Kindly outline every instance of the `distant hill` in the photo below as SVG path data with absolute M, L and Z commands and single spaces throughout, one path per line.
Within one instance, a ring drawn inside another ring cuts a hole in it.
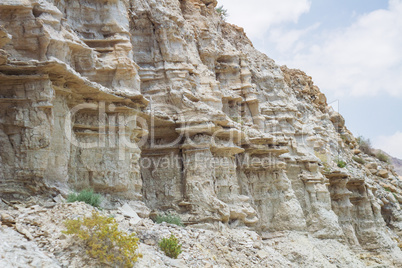
M 397 172 L 399 176 L 402 176 L 402 160 L 397 158 L 391 157 L 391 162 L 394 166 L 395 167 L 395 171 Z

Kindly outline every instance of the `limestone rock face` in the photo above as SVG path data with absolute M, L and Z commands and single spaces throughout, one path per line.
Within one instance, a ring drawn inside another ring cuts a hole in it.
M 368 155 L 359 154 L 369 166 L 365 167 L 352 159 L 358 149 L 357 141 L 346 127 L 344 118 L 327 105 L 326 97 L 304 72 L 276 65 L 274 61 L 255 49 L 241 28 L 223 22 L 215 10 L 217 1 L 183 0 L 164 1 L 150 0 L 76 0 L 8 0 L 0 2 L 0 192 L 6 199 L 21 198 L 34 194 L 62 194 L 89 187 L 108 196 L 110 200 L 121 198 L 129 202 L 144 202 L 149 209 L 156 211 L 172 210 L 180 214 L 186 225 L 202 226 L 214 229 L 221 225 L 249 228 L 268 238 L 273 232 L 295 231 L 306 232 L 318 239 L 335 239 L 353 248 L 400 254 L 395 242 L 397 233 L 402 230 L 402 218 L 399 205 L 402 195 L 400 180 L 394 176 L 392 168 Z M 384 180 L 395 188 L 393 195 L 381 185 Z M 347 163 L 346 168 L 338 168 L 337 163 L 341 160 Z M 150 214 L 148 209 L 141 207 L 141 216 Z M 381 165 L 380 174 L 369 172 Z

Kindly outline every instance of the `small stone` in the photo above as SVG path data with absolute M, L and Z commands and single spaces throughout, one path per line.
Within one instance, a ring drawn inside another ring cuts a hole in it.
M 65 234 L 61 234 L 59 237 L 59 239 L 63 240 L 67 238 Z
M 262 244 L 259 242 L 254 242 L 253 245 L 253 247 L 257 249 L 261 249 L 262 248 Z
M 35 239 L 34 238 L 30 232 L 19 223 L 16 223 L 15 227 L 18 232 L 24 235 L 27 239 L 31 240 Z
M 119 208 L 119 210 L 124 216 L 132 218 L 137 218 L 139 221 L 140 219 L 137 213 L 126 203 L 126 204 L 123 205 L 123 206 Z
M 370 170 L 373 169 L 373 170 L 377 170 L 377 164 L 374 162 L 372 162 L 367 164 L 366 163 L 365 167 Z
M 156 242 L 154 240 L 150 239 L 146 239 L 145 241 L 144 239 L 144 243 L 148 245 L 152 245 L 150 246 L 156 245 Z
M 15 219 L 13 217 L 6 213 L 2 213 L 1 216 L 2 225 L 3 224 L 8 226 L 12 226 L 10 225 L 15 224 Z
M 264 259 L 268 257 L 269 256 L 268 252 L 263 250 L 259 250 L 257 253 L 257 255 L 260 259 Z
M 387 178 L 389 177 L 389 173 L 388 170 L 383 169 L 379 171 L 377 175 L 383 178 Z

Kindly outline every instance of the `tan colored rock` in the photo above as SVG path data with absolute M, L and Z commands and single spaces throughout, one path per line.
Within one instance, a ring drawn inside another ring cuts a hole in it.
M 15 228 L 19 233 L 24 235 L 28 240 L 34 240 L 34 238 L 30 232 L 20 223 L 16 223 Z
M 14 217 L 13 217 L 6 213 L 1 213 L 0 217 L 1 221 L 1 223 L 5 225 L 10 226 L 14 224 L 15 224 L 16 221 L 15 221 Z
M 377 164 L 374 162 L 370 162 L 372 163 L 368 163 L 364 166 L 370 170 L 377 170 Z
M 399 203 L 402 203 L 402 195 L 398 194 L 396 194 L 396 198 Z
M 5 45 L 11 41 L 11 35 L 8 34 L 4 27 L 5 26 L 0 25 L 0 48 L 4 47 Z
M 1 48 L 6 45 L 6 44 L 10 42 L 11 38 L 11 36 L 5 31 L 4 27 L 0 25 L 0 65 L 7 63 L 8 57 L 8 53 L 7 53 L 2 49 Z
M 331 115 L 330 119 L 331 121 L 337 129 L 342 129 L 344 127 L 345 123 L 345 119 L 338 113 L 337 112 L 333 112 Z
M 377 175 L 383 178 L 387 178 L 389 177 L 389 173 L 388 170 L 382 169 L 378 171 Z
M 4 65 L 3 64 L 7 63 L 8 57 L 7 53 L 3 50 L 0 49 L 0 65 Z

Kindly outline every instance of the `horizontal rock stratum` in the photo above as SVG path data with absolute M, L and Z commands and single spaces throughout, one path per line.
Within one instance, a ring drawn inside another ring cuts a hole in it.
M 389 266 L 402 267 L 402 254 L 398 246 L 402 225 L 401 207 L 402 198 L 401 181 L 391 166 L 359 151 L 356 139 L 346 127 L 344 118 L 328 106 L 325 96 L 305 72 L 276 65 L 274 61 L 255 49 L 241 28 L 224 22 L 215 10 L 217 1 L 211 0 L 1 0 L 0 6 L 0 193 L 3 200 L 23 199 L 33 195 L 54 196 L 89 187 L 106 196 L 111 205 L 117 200 L 136 202 L 143 211 L 176 211 L 187 226 L 217 230 L 222 227 L 257 232 L 265 241 L 282 232 L 302 233 L 317 240 L 339 242 L 354 255 L 363 252 L 381 255 Z M 292 263 L 296 257 L 288 254 L 285 258 Z M 345 168 L 338 167 L 341 161 L 345 162 Z

